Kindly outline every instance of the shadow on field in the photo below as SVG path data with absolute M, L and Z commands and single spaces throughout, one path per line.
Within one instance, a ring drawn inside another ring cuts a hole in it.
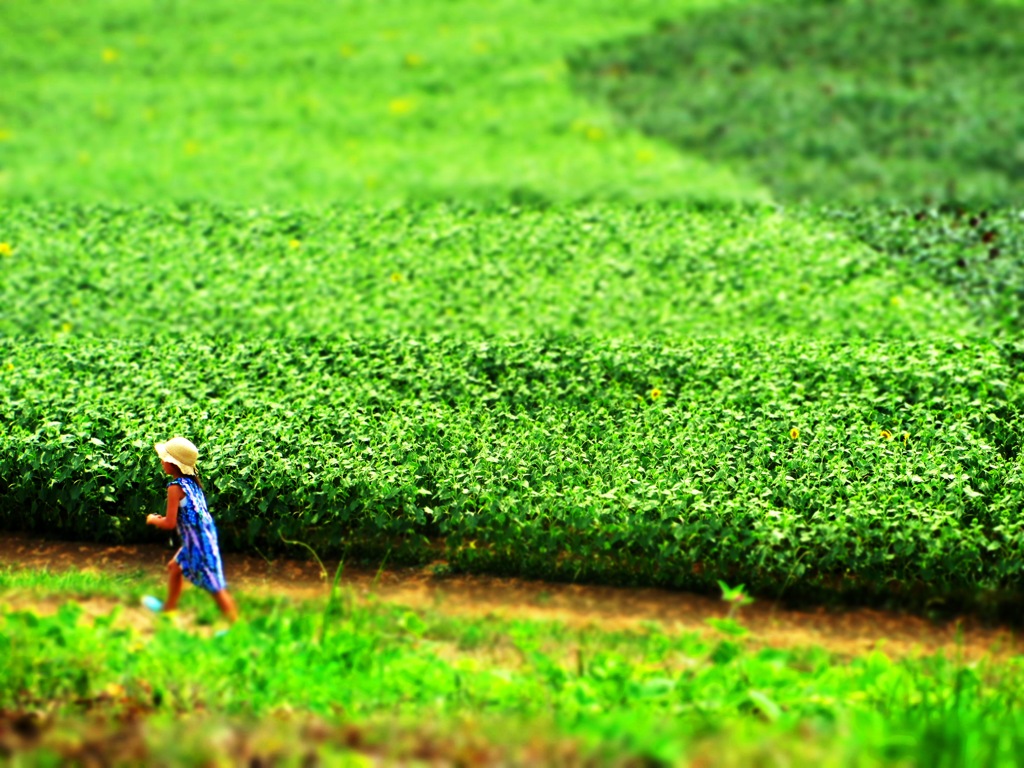
M 654 33 L 578 53 L 571 62 L 578 89 L 611 105 L 632 126 L 758 178 L 781 199 L 837 203 L 866 202 L 958 202 L 971 205 L 1007 203 L 1024 193 L 1024 113 L 1019 107 L 1024 85 L 1024 7 L 986 1 L 966 3 L 949 0 L 813 0 L 798 3 L 766 2 L 722 8 L 662 23 Z

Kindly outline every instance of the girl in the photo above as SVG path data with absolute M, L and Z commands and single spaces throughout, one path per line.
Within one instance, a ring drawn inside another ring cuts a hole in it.
M 153 610 L 172 611 L 176 609 L 185 577 L 194 584 L 210 592 L 224 616 L 233 623 L 237 618 L 237 609 L 227 589 L 220 555 L 216 528 L 208 510 L 204 493 L 196 471 L 198 451 L 192 442 L 182 437 L 175 437 L 164 443 L 158 443 L 154 446 L 165 472 L 175 478 L 168 486 L 166 516 L 147 515 L 146 523 L 165 530 L 177 530 L 183 545 L 167 565 L 169 573 L 168 596 L 166 603 L 162 603 L 156 598 L 147 595 L 143 600 L 144 604 Z

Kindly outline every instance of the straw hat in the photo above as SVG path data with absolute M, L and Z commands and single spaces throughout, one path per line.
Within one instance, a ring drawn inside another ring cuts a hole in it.
M 198 450 L 192 442 L 185 438 L 177 436 L 166 442 L 154 444 L 155 449 L 161 460 L 172 463 L 180 468 L 184 475 L 194 475 L 196 462 L 198 458 Z

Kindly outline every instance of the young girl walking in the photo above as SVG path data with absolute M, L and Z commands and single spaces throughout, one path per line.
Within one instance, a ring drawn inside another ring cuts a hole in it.
M 196 469 L 198 451 L 192 442 L 182 437 L 175 437 L 168 441 L 154 445 L 165 472 L 174 478 L 168 485 L 166 516 L 147 515 L 146 523 L 165 530 L 177 529 L 182 546 L 167 565 L 169 575 L 167 600 L 163 603 L 153 596 L 146 596 L 142 602 L 153 611 L 172 611 L 176 609 L 185 578 L 195 585 L 209 592 L 226 618 L 233 623 L 237 618 L 237 608 L 227 589 L 219 548 L 216 527 L 208 510 L 205 496 Z

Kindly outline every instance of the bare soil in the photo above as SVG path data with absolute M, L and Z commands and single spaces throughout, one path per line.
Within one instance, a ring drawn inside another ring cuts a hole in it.
M 646 588 L 625 588 L 553 583 L 486 576 L 436 576 L 431 568 L 400 568 L 380 571 L 345 567 L 342 582 L 358 597 L 457 616 L 555 621 L 578 627 L 591 626 L 608 631 L 639 630 L 653 622 L 665 631 L 710 631 L 706 619 L 726 617 L 729 607 L 719 599 L 685 592 Z M 737 616 L 751 632 L 750 643 L 776 647 L 822 646 L 844 657 L 877 650 L 896 657 L 942 653 L 972 659 L 987 655 L 1019 654 L 1022 647 L 1020 636 L 1009 628 L 984 626 L 973 616 L 937 624 L 919 616 L 869 609 L 829 610 L 822 608 L 806 611 L 787 609 L 766 601 L 744 607 Z M 0 563 L 18 567 L 122 573 L 144 573 L 159 577 L 174 551 L 157 545 L 108 546 L 44 540 L 0 533 Z M 316 561 L 270 560 L 231 553 L 225 557 L 225 570 L 231 589 L 240 594 L 239 605 L 244 614 L 245 595 L 273 595 L 300 600 L 325 597 L 330 586 Z M 106 611 L 105 601 L 89 601 L 85 610 Z

